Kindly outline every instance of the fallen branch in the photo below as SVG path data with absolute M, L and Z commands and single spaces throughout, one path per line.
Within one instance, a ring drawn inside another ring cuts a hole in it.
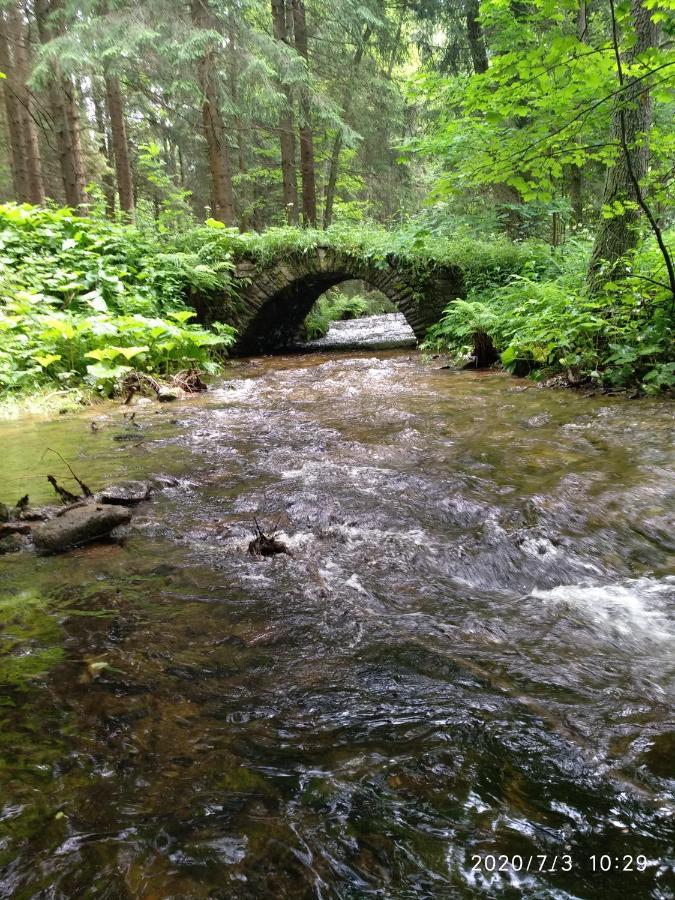
M 58 483 L 53 475 L 49 474 L 46 476 L 48 481 L 52 486 L 57 494 L 60 498 L 62 503 L 69 504 L 77 503 L 80 499 L 80 498 L 60 485 Z
M 144 388 L 148 388 L 155 392 L 158 396 L 161 390 L 161 386 L 159 382 L 151 376 L 141 372 L 132 371 L 127 374 L 122 382 L 122 389 L 125 394 L 124 405 L 128 405 L 133 397 L 137 393 L 142 393 Z
M 58 456 L 60 460 L 64 463 L 69 470 L 72 476 L 79 486 L 82 492 L 82 497 L 89 498 L 93 496 L 92 492 L 89 488 L 75 473 L 70 465 L 59 452 L 54 450 L 51 448 L 46 448 L 45 452 L 51 452 Z

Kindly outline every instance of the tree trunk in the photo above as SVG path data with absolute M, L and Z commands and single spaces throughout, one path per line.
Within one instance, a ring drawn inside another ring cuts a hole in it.
M 119 81 L 117 77 L 107 74 L 105 77 L 106 95 L 109 114 L 118 191 L 120 206 L 122 211 L 131 222 L 135 219 L 135 208 L 133 192 L 133 182 L 123 102 Z
M 225 135 L 225 129 L 221 111 L 217 77 L 213 51 L 209 49 L 198 62 L 198 80 L 203 97 L 202 108 L 202 117 L 212 184 L 212 216 L 229 226 L 233 226 L 235 218 L 234 200 L 229 149 Z M 191 12 L 193 25 L 198 28 L 206 28 L 212 25 L 206 0 L 191 0 Z
M 0 13 L 0 70 L 7 76 L 2 81 L 10 154 L 10 166 L 12 177 L 14 197 L 19 202 L 29 201 L 28 171 L 26 165 L 26 151 L 23 125 L 18 97 L 19 88 L 15 62 L 10 52 L 9 29 L 8 19 L 6 13 Z
M 569 171 L 568 182 L 568 190 L 573 221 L 578 226 L 583 225 L 583 179 L 581 167 L 572 164 Z
M 70 78 L 63 73 L 57 60 L 51 59 L 51 77 L 49 83 L 49 101 L 53 120 L 66 203 L 78 212 L 85 201 L 85 183 L 80 138 L 79 110 L 74 86 Z M 53 8 L 51 0 L 35 0 L 35 10 L 41 44 L 47 45 L 55 35 L 50 16 Z
M 283 201 L 288 225 L 298 225 L 298 212 L 297 189 L 295 135 L 292 111 L 292 100 L 289 89 L 281 85 L 286 99 L 286 109 L 279 118 L 279 126 L 283 195 Z M 271 0 L 273 31 L 275 39 L 280 42 L 289 44 L 289 33 L 287 15 L 287 0 Z
M 300 102 L 302 119 L 300 127 L 300 151 L 302 190 L 303 222 L 305 226 L 315 227 L 317 223 L 316 190 L 315 167 L 313 143 L 313 133 L 311 123 L 311 106 L 307 90 L 303 89 Z M 295 46 L 298 53 L 308 62 L 308 54 L 305 11 L 304 0 L 292 0 Z
M 78 207 L 86 203 L 86 181 L 82 151 L 81 140 L 80 111 L 80 101 L 76 84 L 71 77 L 63 75 L 62 80 L 67 123 L 72 156 L 72 161 L 76 190 L 72 193 L 78 197 Z
M 572 165 L 569 170 L 568 185 L 568 190 L 573 220 L 577 226 L 583 225 L 583 175 L 581 167 L 577 165 Z M 583 43 L 586 43 L 587 32 L 588 28 L 587 17 L 587 5 L 585 0 L 581 0 L 577 13 L 576 26 L 578 40 Z
M 622 260 L 629 251 L 635 248 L 639 238 L 638 227 L 641 215 L 638 190 L 635 184 L 643 181 L 648 172 L 649 150 L 649 136 L 652 125 L 652 103 L 647 79 L 638 80 L 626 79 L 624 90 L 617 96 L 612 121 L 612 137 L 621 148 L 614 162 L 607 172 L 603 196 L 603 206 L 611 207 L 614 203 L 627 204 L 622 213 L 602 220 L 595 241 L 588 272 L 588 282 L 592 290 L 600 289 L 603 282 L 619 274 Z M 643 0 L 631 0 L 631 14 L 636 41 L 625 55 L 625 61 L 630 64 L 635 58 L 657 45 L 659 28 L 652 20 Z
M 343 142 L 342 133 L 338 130 L 334 138 L 329 167 L 329 171 L 326 190 L 323 220 L 323 227 L 328 228 L 332 222 L 333 209 L 339 165 L 339 160 Z M 342 102 L 343 118 L 347 115 L 351 107 L 352 87 L 356 74 L 360 66 L 366 46 L 370 38 L 373 29 L 368 24 L 365 29 L 360 43 L 356 50 L 352 61 L 351 74 Z
M 227 29 L 227 35 L 229 43 L 228 54 L 228 84 L 230 100 L 235 111 L 234 116 L 234 127 L 237 145 L 237 170 L 240 176 L 245 175 L 247 168 L 244 128 L 239 110 L 239 30 L 236 18 L 231 10 L 228 16 Z M 240 178 L 237 191 L 239 228 L 241 232 L 246 232 L 249 228 L 250 191 L 245 178 Z
M 27 199 L 34 204 L 43 204 L 45 196 L 40 148 L 37 128 L 34 116 L 34 97 L 26 85 L 30 74 L 29 45 L 29 36 L 24 19 L 22 9 L 18 3 L 14 3 L 8 11 L 11 38 L 14 50 L 14 57 L 17 80 L 17 96 L 19 104 L 19 112 L 22 124 L 23 142 L 26 155 L 25 161 L 27 180 Z
M 102 178 L 104 192 L 106 200 L 106 211 L 109 218 L 114 219 L 116 204 L 115 197 L 114 160 L 112 150 L 112 139 L 108 129 L 108 119 L 103 101 L 96 88 L 92 88 L 92 97 L 97 131 L 99 135 L 99 147 L 101 154 L 106 161 L 107 168 Z
M 518 207 L 522 206 L 522 199 L 517 189 L 507 184 L 496 184 L 492 186 L 492 193 L 495 201 L 501 208 L 501 220 L 505 230 L 509 237 L 513 240 L 523 237 L 523 217 L 519 211 Z
M 480 11 L 479 0 L 466 0 L 466 27 L 467 35 L 474 71 L 477 74 L 481 74 L 487 71 L 488 67 L 488 59 L 486 46 L 480 21 Z

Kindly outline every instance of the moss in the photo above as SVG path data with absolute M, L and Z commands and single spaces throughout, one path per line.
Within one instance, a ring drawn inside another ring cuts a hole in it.
M 46 602 L 38 592 L 24 591 L 17 594 L 0 594 L 0 686 L 24 687 L 61 660 L 63 656 L 62 631 L 56 621 L 46 610 Z

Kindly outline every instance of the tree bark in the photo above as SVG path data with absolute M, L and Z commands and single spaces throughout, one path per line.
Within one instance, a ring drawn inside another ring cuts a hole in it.
M 396 33 L 390 47 L 387 50 L 389 57 L 386 73 L 387 80 L 391 80 L 393 71 L 399 52 L 403 30 L 403 26 L 406 14 L 408 10 L 409 0 L 403 0 L 400 8 Z M 366 25 L 366 30 L 370 27 Z
M 286 108 L 279 118 L 279 128 L 283 194 L 283 201 L 288 225 L 298 225 L 298 211 L 297 188 L 295 134 L 292 110 L 292 100 L 289 89 L 282 85 L 282 89 L 286 100 Z M 289 45 L 288 9 L 286 0 L 271 0 L 273 33 L 276 40 Z
M 622 258 L 636 246 L 639 238 L 638 227 L 641 218 L 639 185 L 647 175 L 649 158 L 649 135 L 652 125 L 652 103 L 648 81 L 628 78 L 615 103 L 612 124 L 612 137 L 621 148 L 613 164 L 607 171 L 603 195 L 603 206 L 610 207 L 615 203 L 626 204 L 622 213 L 602 220 L 597 233 L 588 272 L 588 280 L 591 290 L 598 290 L 604 281 L 620 273 Z M 635 44 L 624 54 L 624 61 L 629 64 L 638 56 L 657 45 L 659 30 L 642 0 L 631 0 L 631 14 L 635 36 Z
M 109 115 L 118 192 L 120 207 L 122 211 L 131 222 L 135 219 L 135 208 L 133 190 L 133 180 L 131 167 L 123 100 L 118 78 L 107 73 L 105 77 L 106 95 Z
M 27 85 L 30 72 L 29 45 L 29 36 L 20 3 L 13 3 L 8 12 L 11 39 L 13 44 L 15 65 L 17 80 L 17 96 L 22 127 L 27 181 L 27 199 L 34 204 L 43 204 L 45 196 L 41 157 L 37 127 L 35 121 L 34 98 Z
M 329 171 L 326 189 L 323 222 L 323 227 L 328 228 L 332 222 L 332 218 L 340 155 L 343 143 L 341 130 L 338 130 L 334 138 L 329 166 Z M 342 102 L 343 117 L 347 115 L 351 107 L 352 87 L 355 76 L 360 66 L 366 46 L 372 33 L 371 25 L 366 25 L 360 42 L 355 52 L 352 62 L 350 78 Z
M 29 201 L 28 171 L 26 165 L 26 151 L 23 124 L 20 110 L 18 77 L 15 65 L 16 60 L 11 56 L 9 36 L 10 32 L 7 14 L 3 12 L 0 16 L 0 70 L 7 76 L 2 81 L 10 154 L 10 166 L 12 177 L 14 197 L 19 202 Z
M 581 167 L 573 164 L 570 168 L 568 178 L 568 190 L 573 221 L 578 226 L 583 225 L 583 177 Z
M 230 99 L 235 111 L 234 116 L 234 127 L 236 135 L 237 148 L 237 171 L 240 176 L 246 175 L 247 165 L 245 139 L 245 131 L 238 105 L 239 101 L 239 40 L 240 34 L 236 18 L 231 10 L 227 22 L 227 35 L 229 43 L 228 54 L 228 83 Z M 250 190 L 245 178 L 239 178 L 237 197 L 238 203 L 237 210 L 240 232 L 246 232 L 249 228 L 250 206 Z
M 578 227 L 583 224 L 583 175 L 581 167 L 577 165 L 572 165 L 569 170 L 568 183 L 568 190 L 573 220 Z M 587 32 L 588 28 L 587 17 L 587 4 L 585 0 L 581 0 L 577 13 L 576 25 L 577 37 L 580 42 L 586 43 Z
M 313 143 L 313 132 L 311 124 L 311 106 L 307 89 L 302 91 L 300 103 L 302 119 L 300 126 L 300 152 L 302 191 L 303 225 L 315 227 L 317 223 L 316 184 L 314 154 Z M 308 62 L 308 51 L 304 0 L 292 0 L 295 46 L 298 53 Z
M 468 42 L 474 70 L 475 74 L 481 74 L 487 71 L 488 67 L 488 59 L 486 46 L 480 21 L 480 11 L 479 0 L 466 0 L 465 11 L 466 9 L 466 29 Z
M 49 83 L 49 101 L 53 120 L 66 203 L 78 212 L 86 200 L 85 189 L 85 181 L 81 148 L 78 100 L 72 80 L 62 72 L 59 62 L 53 58 L 51 64 L 52 76 Z M 46 45 L 56 36 L 51 18 L 51 14 L 55 7 L 53 0 L 35 0 L 35 10 L 41 44 Z
M 198 62 L 198 80 L 203 97 L 202 108 L 202 118 L 207 147 L 208 161 L 212 184 L 212 193 L 213 217 L 232 227 L 235 219 L 234 196 L 229 148 L 226 140 L 224 123 L 221 111 L 217 75 L 213 50 L 208 49 Z M 212 25 L 209 7 L 206 0 L 191 0 L 191 13 L 193 25 L 198 28 L 206 28 Z
M 101 154 L 106 161 L 107 169 L 102 178 L 104 192 L 106 200 L 106 211 L 109 218 L 114 218 L 116 205 L 115 195 L 114 160 L 112 149 L 112 138 L 109 132 L 107 111 L 104 103 L 96 88 L 92 88 L 92 94 L 97 132 L 99 136 L 99 147 Z

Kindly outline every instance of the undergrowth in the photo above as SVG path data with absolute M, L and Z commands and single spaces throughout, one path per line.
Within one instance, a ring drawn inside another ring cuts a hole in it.
M 440 322 L 429 331 L 424 349 L 450 352 L 459 362 L 469 360 L 474 352 L 474 335 L 488 335 L 506 368 L 516 374 L 531 374 L 536 378 L 565 371 L 571 384 L 588 381 L 607 386 L 628 387 L 637 386 L 649 394 L 675 386 L 675 362 L 673 358 L 674 319 L 672 297 L 666 287 L 655 283 L 664 281 L 662 260 L 656 247 L 649 242 L 628 263 L 632 274 L 620 281 L 607 281 L 601 293 L 591 297 L 585 288 L 585 276 L 590 244 L 572 241 L 552 259 L 553 265 L 546 270 L 537 269 L 511 274 L 504 284 L 477 283 L 470 290 L 466 299 L 449 303 Z
M 234 342 L 234 330 L 225 324 L 208 331 L 188 323 L 195 314 L 187 305 L 193 293 L 224 293 L 230 288 L 233 265 L 229 256 L 209 255 L 208 243 L 202 250 L 184 250 L 171 246 L 164 237 L 100 219 L 79 217 L 64 209 L 48 210 L 28 207 L 0 206 L 0 393 L 27 392 L 51 385 L 67 389 L 84 384 L 104 394 L 110 394 L 121 377 L 133 368 L 164 375 L 193 364 L 212 372 L 218 367 L 218 355 Z
M 608 385 L 638 385 L 649 393 L 674 386 L 673 335 L 673 302 L 664 286 L 661 258 L 656 247 L 648 242 L 630 263 L 631 276 L 618 282 L 607 281 L 601 294 L 591 298 L 585 291 L 584 280 L 590 244 L 576 238 L 555 250 L 540 242 L 513 243 L 503 237 L 477 239 L 461 228 L 451 236 L 410 224 L 394 232 L 369 224 L 337 224 L 326 230 L 273 228 L 262 234 L 242 234 L 213 221 L 172 233 L 147 224 L 140 228 L 113 223 L 99 216 L 78 217 L 69 210 L 0 205 L 0 398 L 44 391 L 93 390 L 108 396 L 130 368 L 162 375 L 193 365 L 214 373 L 235 337 L 233 326 L 242 310 L 235 264 L 245 258 L 264 266 L 326 246 L 370 261 L 375 268 L 399 262 L 420 275 L 420 282 L 437 267 L 456 265 L 463 271 L 466 299 L 451 298 L 441 321 L 431 329 L 425 347 L 468 358 L 476 334 L 487 335 L 510 371 L 543 373 L 566 371 L 576 380 L 590 379 Z M 337 291 L 324 298 L 313 310 L 304 328 L 307 338 L 323 334 L 335 319 L 376 312 L 371 298 L 349 297 Z M 221 323 L 207 330 L 191 323 L 194 302 L 213 301 L 221 311 Z

